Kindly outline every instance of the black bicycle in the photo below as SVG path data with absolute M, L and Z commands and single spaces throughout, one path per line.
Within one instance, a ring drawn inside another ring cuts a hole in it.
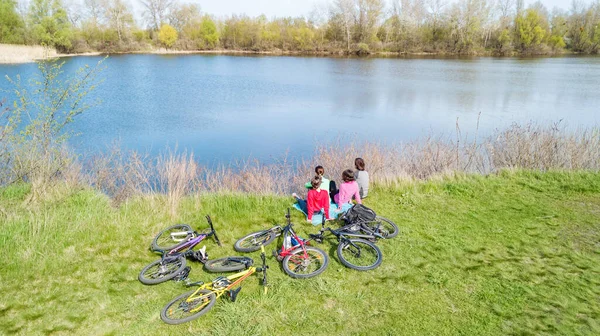
M 348 225 L 355 225 L 349 229 L 351 229 L 354 231 L 360 231 L 368 235 L 375 235 L 379 238 L 389 239 L 393 238 L 397 236 L 399 232 L 397 225 L 392 221 L 386 218 L 380 216 L 376 216 L 374 220 L 369 220 L 350 223 Z
M 325 233 L 328 232 L 335 236 L 338 242 L 337 253 L 340 262 L 347 267 L 361 271 L 371 270 L 376 268 L 382 263 L 382 251 L 370 240 L 374 241 L 379 238 L 385 238 L 378 233 L 369 234 L 359 233 L 357 224 L 349 224 L 338 229 L 333 229 L 329 227 L 325 228 L 325 221 L 323 221 L 321 231 L 317 234 L 310 234 L 309 236 L 318 243 L 322 243 L 325 237 Z

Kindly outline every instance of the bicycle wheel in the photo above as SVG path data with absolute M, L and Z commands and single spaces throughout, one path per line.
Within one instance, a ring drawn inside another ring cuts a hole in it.
M 316 276 L 324 272 L 328 264 L 329 259 L 325 252 L 315 247 L 306 247 L 307 257 L 304 256 L 304 251 L 302 248 L 298 248 L 291 252 L 292 253 L 283 259 L 283 270 L 289 275 L 294 278 L 308 278 Z
M 206 269 L 211 272 L 226 272 L 242 270 L 248 266 L 250 266 L 253 264 L 253 260 L 251 258 L 243 257 L 227 257 L 208 261 L 205 264 Z M 243 259 L 247 262 L 245 262 L 239 259 Z
M 143 268 L 138 277 L 139 281 L 147 285 L 152 285 L 161 283 L 170 280 L 178 274 L 182 272 L 186 265 L 186 259 L 180 255 L 176 257 L 170 257 L 156 261 Z
M 380 216 L 376 216 L 376 220 L 365 223 L 370 229 L 377 233 L 381 234 L 384 238 L 389 239 L 393 238 L 397 236 L 399 232 L 399 230 L 396 224 L 390 220 L 386 218 Z
M 152 250 L 159 250 L 168 251 L 176 247 L 183 242 L 194 236 L 193 230 L 190 225 L 184 224 L 178 224 L 167 228 L 162 231 L 156 236 L 152 242 Z
M 234 245 L 234 249 L 239 252 L 251 252 L 259 250 L 261 246 L 265 246 L 271 243 L 276 237 L 276 233 L 272 230 L 266 230 L 252 233 L 238 240 Z
M 374 243 L 361 239 L 348 239 L 348 241 L 344 241 L 339 244 L 337 250 L 337 254 L 341 262 L 346 266 L 353 269 L 363 271 L 374 269 L 380 265 L 382 261 L 382 254 L 379 248 Z
M 216 301 L 215 293 L 209 290 L 203 289 L 197 292 L 195 290 L 185 293 L 175 298 L 164 307 L 161 312 L 161 318 L 165 323 L 175 325 L 187 322 L 197 318 L 205 314 L 212 308 Z M 189 300 L 190 296 L 195 293 L 197 294 Z

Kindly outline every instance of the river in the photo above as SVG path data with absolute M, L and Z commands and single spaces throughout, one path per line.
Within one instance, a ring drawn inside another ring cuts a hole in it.
M 103 81 L 90 96 L 102 102 L 76 119 L 73 127 L 80 135 L 69 140 L 77 151 L 87 153 L 106 150 L 111 144 L 155 153 L 169 146 L 192 151 L 202 163 L 227 162 L 239 159 L 255 158 L 267 161 L 285 156 L 298 157 L 310 155 L 316 146 L 334 141 L 368 140 L 385 142 L 410 141 L 429 135 L 455 136 L 457 118 L 462 134 L 485 136 L 496 128 L 503 128 L 513 123 L 525 124 L 531 122 L 546 124 L 559 121 L 571 128 L 594 125 L 600 123 L 600 57 L 514 58 L 332 58 L 318 57 L 194 55 L 115 55 L 108 58 L 100 77 Z M 0 65 L 0 74 L 29 78 L 36 70 L 36 64 Z M 95 64 L 102 57 L 75 57 L 66 59 L 65 72 L 73 71 L 86 64 Z M 7 80 L 1 79 L 0 89 L 11 89 Z

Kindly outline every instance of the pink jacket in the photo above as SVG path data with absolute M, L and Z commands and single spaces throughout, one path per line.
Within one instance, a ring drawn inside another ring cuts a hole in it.
M 355 198 L 357 203 L 359 204 L 363 203 L 361 201 L 358 184 L 355 180 L 350 182 L 344 182 L 340 185 L 339 189 L 339 193 L 335 195 L 334 199 L 337 205 L 340 206 L 343 204 L 348 203 L 352 201 L 352 195 Z

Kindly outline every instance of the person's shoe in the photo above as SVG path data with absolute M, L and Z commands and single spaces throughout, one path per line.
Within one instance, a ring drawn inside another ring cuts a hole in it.
M 297 199 L 301 199 L 300 198 L 296 193 L 292 193 L 292 196 Z

